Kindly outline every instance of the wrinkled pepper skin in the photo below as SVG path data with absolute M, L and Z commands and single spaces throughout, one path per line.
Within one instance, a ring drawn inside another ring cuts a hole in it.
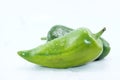
M 99 38 L 102 33 L 105 30 L 102 30 L 98 33 L 95 35 L 92 34 L 91 31 L 86 28 L 81 28 L 76 30 L 75 30 L 63 36 L 50 41 L 33 49 L 28 50 L 18 51 L 18 54 L 25 59 L 31 62 L 39 65 L 48 67 L 53 68 L 67 68 L 71 67 L 78 66 L 85 64 L 94 60 L 100 55 L 103 50 L 103 46 L 101 40 Z
M 49 41 L 59 37 L 63 36 L 68 33 L 74 30 L 74 29 L 69 28 L 61 25 L 56 25 L 50 29 L 47 35 L 47 39 L 45 40 Z M 101 42 L 102 40 L 103 46 L 103 51 L 101 55 L 94 61 L 96 61 L 100 60 L 104 58 L 109 54 L 110 50 L 110 46 L 108 42 L 104 39 L 100 37 Z M 61 34 L 60 32 L 59 34 L 59 30 L 63 33 Z M 58 30 L 58 34 L 57 32 Z M 55 34 L 56 34 L 56 35 L 55 36 Z M 54 37 L 53 38 L 53 36 L 54 36 Z

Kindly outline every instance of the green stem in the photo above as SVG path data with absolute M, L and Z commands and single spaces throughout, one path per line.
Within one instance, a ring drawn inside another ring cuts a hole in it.
M 41 40 L 47 40 L 47 37 L 41 37 Z
M 97 33 L 95 35 L 96 40 L 97 39 L 102 35 L 105 30 L 106 32 L 106 28 L 105 27 Z

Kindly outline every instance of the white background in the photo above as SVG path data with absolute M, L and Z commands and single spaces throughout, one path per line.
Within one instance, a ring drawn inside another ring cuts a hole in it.
M 119 73 L 120 75 L 120 57 L 119 48 L 120 42 L 119 44 L 120 39 L 119 37 L 120 31 L 119 26 L 120 28 L 120 1 L 118 0 L 0 0 L 0 80 L 119 80 L 120 78 Z M 102 36 L 110 43 L 111 49 L 110 54 L 103 60 L 95 62 L 90 63 L 86 65 L 78 67 L 66 69 L 54 69 L 42 67 L 36 65 L 29 62 L 28 62 L 17 55 L 17 51 L 25 49 L 30 49 L 39 45 L 45 43 L 45 41 L 41 41 L 39 37 L 46 36 L 49 29 L 55 24 L 59 24 L 67 26 L 75 29 L 81 27 L 87 27 L 94 33 L 95 33 L 104 27 L 108 28 L 107 29 L 106 31 Z

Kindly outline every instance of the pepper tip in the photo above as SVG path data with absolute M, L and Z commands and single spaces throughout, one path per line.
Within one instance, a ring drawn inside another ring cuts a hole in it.
M 26 52 L 24 51 L 18 51 L 17 54 L 22 57 L 25 57 L 26 56 Z
M 103 30 L 103 32 L 106 31 L 106 27 L 104 27 Z

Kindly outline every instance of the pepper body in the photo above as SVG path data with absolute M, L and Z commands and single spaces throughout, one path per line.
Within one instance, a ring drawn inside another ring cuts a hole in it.
M 42 66 L 44 66 L 54 68 L 67 68 L 82 65 L 92 61 L 96 59 L 101 53 L 103 49 L 103 46 L 101 41 L 97 35 L 97 39 L 88 29 L 84 28 L 80 28 L 80 29 L 75 30 L 63 36 L 50 41 L 33 49 L 29 50 L 27 50 L 19 51 L 18 54 L 25 59 L 33 63 L 38 64 Z
M 49 41 L 54 39 L 57 38 L 61 37 L 74 30 L 74 29 L 69 28 L 65 26 L 60 25 L 56 25 L 52 27 L 49 31 L 47 35 L 47 39 L 45 40 Z M 94 61 L 100 60 L 104 58 L 109 54 L 110 50 L 110 46 L 108 42 L 103 38 L 100 37 L 101 42 L 102 40 L 103 46 L 103 50 L 102 54 Z
M 100 38 L 103 44 L 103 50 L 102 54 L 94 61 L 100 60 L 104 58 L 109 54 L 110 50 L 111 49 L 109 44 L 105 39 L 101 38 Z

